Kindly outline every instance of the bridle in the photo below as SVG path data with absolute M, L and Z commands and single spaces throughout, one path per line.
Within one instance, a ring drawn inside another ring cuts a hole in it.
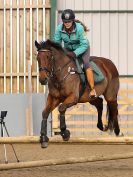
M 51 71 L 45 67 L 41 67 L 43 66 L 39 67 L 39 71 L 45 71 L 49 73 L 49 75 L 51 75 Z M 50 50 L 46 49 L 40 49 L 42 50 L 38 50 L 38 52 L 52 52 Z
M 39 71 L 44 71 L 50 74 L 49 75 L 47 78 L 49 79 L 54 76 L 55 76 L 56 73 L 60 71 L 61 73 L 63 71 L 66 66 L 68 66 L 68 64 L 69 64 L 74 60 L 70 59 L 67 63 L 65 63 L 63 67 L 59 67 L 59 68 L 55 70 L 54 67 L 54 65 L 51 70 L 50 70 L 45 67 L 41 67 L 43 66 L 39 67 Z M 68 72 L 63 78 L 61 82 L 62 82 L 67 78 L 69 74 L 74 74 L 77 72 L 73 70 L 75 69 L 73 67 L 72 69 L 69 65 L 68 70 Z M 37 51 L 39 52 L 52 52 L 48 49 L 41 49 L 39 50 Z M 53 56 L 50 58 L 54 61 L 55 60 Z

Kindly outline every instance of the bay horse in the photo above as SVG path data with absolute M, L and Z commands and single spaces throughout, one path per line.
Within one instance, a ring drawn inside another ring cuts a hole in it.
M 76 65 L 73 59 L 69 58 L 66 54 L 62 46 L 48 39 L 48 40 L 40 42 L 35 41 L 35 45 L 38 51 L 37 58 L 39 69 L 39 81 L 42 85 L 46 85 L 48 83 L 49 92 L 47 98 L 46 105 L 42 113 L 42 117 L 40 137 L 41 148 L 47 148 L 49 140 L 47 136 L 47 119 L 50 113 L 58 106 L 59 113 L 60 127 L 61 132 L 60 133 L 64 141 L 68 141 L 70 137 L 70 131 L 66 128 L 65 115 L 66 109 L 78 103 L 83 103 L 88 102 L 96 107 L 98 114 L 98 119 L 97 126 L 101 131 L 110 130 L 114 131 L 115 135 L 118 136 L 120 132 L 118 121 L 118 109 L 117 98 L 119 87 L 119 74 L 117 69 L 111 60 L 105 58 L 99 57 L 92 57 L 92 61 L 99 67 L 105 78 L 101 83 L 95 85 L 95 89 L 97 94 L 97 98 L 93 100 L 89 97 L 90 88 L 89 83 L 86 87 L 82 96 L 79 96 L 80 91 L 82 88 L 79 75 L 77 73 L 71 74 L 70 70 L 72 69 L 76 70 Z M 103 99 L 99 95 L 103 95 L 107 103 L 108 123 L 106 129 L 103 125 L 102 120 L 103 102 Z

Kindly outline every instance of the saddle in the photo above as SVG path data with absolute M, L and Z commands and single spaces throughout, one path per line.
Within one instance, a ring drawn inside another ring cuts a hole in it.
M 84 68 L 83 67 L 83 62 L 81 58 L 76 58 L 75 61 L 77 68 L 77 73 L 79 74 L 82 87 L 81 91 L 80 92 L 80 97 L 81 97 L 86 87 L 86 86 L 88 83 Z M 94 79 L 94 83 L 95 85 L 101 82 L 105 79 L 103 74 L 100 69 L 96 64 L 97 63 L 94 63 L 91 59 L 90 57 L 90 65 L 93 71 Z

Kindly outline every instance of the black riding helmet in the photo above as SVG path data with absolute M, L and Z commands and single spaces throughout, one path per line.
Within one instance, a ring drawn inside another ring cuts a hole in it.
M 75 12 L 74 14 L 73 10 L 69 9 L 67 9 L 63 11 L 61 17 L 63 22 L 65 22 L 74 21 L 75 17 Z

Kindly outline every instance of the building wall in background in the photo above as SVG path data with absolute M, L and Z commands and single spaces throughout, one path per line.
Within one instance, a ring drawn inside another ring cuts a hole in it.
M 90 30 L 87 34 L 91 47 L 91 55 L 97 56 L 101 56 L 109 58 L 114 62 L 117 67 L 119 71 L 120 75 L 133 75 L 133 69 L 132 71 L 133 63 L 132 55 L 133 37 L 132 33 L 133 29 L 133 1 L 131 0 L 78 0 L 80 1 L 74 0 L 57 0 L 58 18 L 58 22 L 60 22 L 60 14 L 63 9 L 69 8 L 74 10 L 76 15 L 76 18 L 80 20 L 86 24 Z

